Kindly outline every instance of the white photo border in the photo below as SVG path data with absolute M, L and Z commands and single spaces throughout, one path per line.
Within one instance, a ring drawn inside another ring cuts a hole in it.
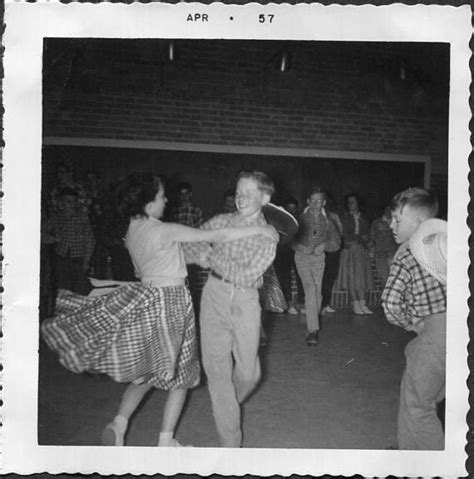
M 299 475 L 428 476 L 465 476 L 468 399 L 467 379 L 468 309 L 468 230 L 467 222 L 469 155 L 471 151 L 469 128 L 471 113 L 469 109 L 471 10 L 468 5 L 458 7 L 427 5 L 352 6 L 309 4 L 253 4 L 239 5 L 180 3 L 175 5 L 159 3 L 139 4 L 64 4 L 54 1 L 31 3 L 8 1 L 5 7 L 4 64 L 4 220 L 4 304 L 3 379 L 4 389 L 3 428 L 1 433 L 3 473 L 40 473 L 162 474 L 283 475 Z M 448 42 L 451 46 L 451 67 L 449 133 L 448 206 L 449 213 L 447 370 L 446 447 L 443 451 L 237 449 L 187 448 L 107 448 L 83 446 L 41 446 L 37 445 L 39 259 L 42 126 L 42 61 L 43 41 L 45 37 L 170 38 L 360 41 Z M 206 12 L 212 21 L 203 24 L 185 22 L 189 12 Z M 273 24 L 258 23 L 258 14 L 275 14 Z

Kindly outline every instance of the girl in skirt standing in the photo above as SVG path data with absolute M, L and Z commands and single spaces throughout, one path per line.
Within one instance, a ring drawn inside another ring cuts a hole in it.
M 102 434 L 102 445 L 123 446 L 129 419 L 147 393 L 153 388 L 168 390 L 169 394 L 164 408 L 158 446 L 180 446 L 173 433 L 182 410 L 188 389 L 199 385 L 200 367 L 197 352 L 194 315 L 190 294 L 185 284 L 186 266 L 180 242 L 225 242 L 259 234 L 277 238 L 277 232 L 270 226 L 227 228 L 216 230 L 199 230 L 176 224 L 160 222 L 167 201 L 162 180 L 151 174 L 134 174 L 129 177 L 122 196 L 121 209 L 130 219 L 125 244 L 130 253 L 140 282 L 125 285 L 106 295 L 91 299 L 66 291 L 59 291 L 55 316 L 45 321 L 42 326 L 43 337 L 50 347 L 59 354 L 60 361 L 65 367 L 76 373 L 87 371 L 107 374 L 116 382 L 130 382 L 124 393 L 116 416 L 105 428 Z
M 374 313 L 366 306 L 366 298 L 367 292 L 374 289 L 375 287 L 370 260 L 368 255 L 369 235 L 369 224 L 365 218 L 360 212 L 359 207 L 359 198 L 357 194 L 352 193 L 346 196 L 346 204 L 347 212 L 341 216 L 343 243 L 340 259 L 340 264 L 338 276 L 335 286 L 336 290 L 347 290 L 352 301 L 354 314 L 359 315 L 369 315 Z

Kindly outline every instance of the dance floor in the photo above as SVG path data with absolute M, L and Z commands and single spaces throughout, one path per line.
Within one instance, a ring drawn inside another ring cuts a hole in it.
M 264 376 L 260 385 L 243 406 L 244 446 L 252 448 L 315 448 L 382 449 L 396 445 L 396 423 L 400 380 L 404 365 L 403 348 L 412 335 L 387 323 L 379 307 L 372 316 L 355 316 L 348 309 L 323 317 L 319 347 L 308 347 L 305 342 L 304 315 L 267 314 L 264 323 L 268 338 L 268 345 L 260 350 Z M 40 350 L 38 438 L 41 445 L 98 445 L 102 428 L 115 414 L 125 385 L 115 383 L 106 377 L 87 374 L 77 375 L 63 368 L 53 353 L 42 342 Z M 217 437 L 208 393 L 203 381 L 203 386 L 191 391 L 176 436 L 182 443 L 202 447 L 217 447 Z M 153 446 L 157 444 L 162 411 L 166 393 L 154 390 L 133 417 L 126 439 L 127 446 Z

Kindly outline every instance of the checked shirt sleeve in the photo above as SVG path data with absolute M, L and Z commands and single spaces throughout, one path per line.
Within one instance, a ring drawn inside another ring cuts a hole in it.
M 400 261 L 396 260 L 391 264 L 390 274 L 382 295 L 382 301 L 383 307 L 386 317 L 389 322 L 405 329 L 410 330 L 412 325 L 411 313 L 408 304 L 407 297 L 409 290 L 409 286 L 411 278 L 409 272 Z
M 423 326 L 423 320 L 432 314 L 446 311 L 446 291 L 444 286 L 426 272 L 417 262 L 409 249 L 401 246 L 390 269 L 390 274 L 382 296 L 383 307 L 388 321 L 405 329 L 419 331 Z
M 186 264 L 197 264 L 204 268 L 209 268 L 209 256 L 212 250 L 211 244 L 206 242 L 190 242 L 186 243 L 182 243 L 182 248 L 184 253 Z M 206 229 L 206 230 L 222 228 L 226 226 L 225 222 L 218 216 L 217 216 L 210 219 L 201 225 L 199 229 Z

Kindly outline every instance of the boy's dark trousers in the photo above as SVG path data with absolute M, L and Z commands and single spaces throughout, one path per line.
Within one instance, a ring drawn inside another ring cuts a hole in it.
M 83 295 L 87 295 L 90 291 L 92 289 L 90 283 L 83 270 L 83 257 L 72 258 L 68 256 L 64 257 L 65 256 L 56 255 L 55 268 L 57 289 L 64 289 Z

